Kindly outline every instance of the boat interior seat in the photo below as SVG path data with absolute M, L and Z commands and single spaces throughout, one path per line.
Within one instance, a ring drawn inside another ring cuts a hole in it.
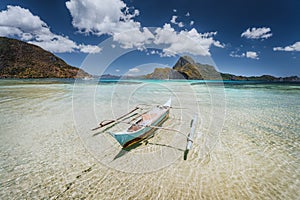
M 142 121 L 146 121 L 151 120 L 152 117 L 151 114 L 143 114 L 142 117 Z

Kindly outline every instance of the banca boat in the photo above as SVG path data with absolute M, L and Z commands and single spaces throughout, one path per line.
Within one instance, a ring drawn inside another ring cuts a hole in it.
M 130 146 L 152 135 L 155 130 L 165 121 L 168 119 L 171 106 L 171 98 L 163 105 L 161 105 L 154 107 L 149 111 L 141 115 L 137 120 L 130 124 L 130 126 L 125 130 L 120 132 L 114 133 L 110 132 L 110 133 L 120 144 L 122 146 L 125 148 Z
M 134 111 L 136 111 L 142 108 L 139 106 L 137 106 L 132 110 L 116 119 L 110 120 L 105 120 L 99 123 L 99 126 L 91 130 L 95 130 L 109 125 L 113 126 L 118 123 L 125 123 L 130 125 L 126 130 L 119 132 L 107 132 L 112 136 L 113 136 L 120 145 L 124 148 L 126 148 L 143 140 L 152 136 L 155 130 L 160 129 L 176 132 L 182 134 L 187 140 L 186 148 L 184 154 L 184 160 L 186 160 L 188 152 L 192 147 L 194 135 L 196 131 L 197 120 L 198 120 L 197 113 L 191 121 L 190 128 L 190 133 L 186 134 L 178 130 L 169 128 L 161 127 L 162 124 L 168 119 L 171 107 L 171 97 L 165 104 L 156 106 L 150 110 L 140 115 L 136 118 L 130 122 L 126 121 L 129 118 L 138 114 Z

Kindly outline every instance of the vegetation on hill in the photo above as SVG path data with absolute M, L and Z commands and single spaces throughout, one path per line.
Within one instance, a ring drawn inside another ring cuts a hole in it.
M 75 78 L 90 77 L 91 75 L 78 68 L 70 66 L 61 59 L 49 52 L 35 45 L 26 43 L 18 40 L 4 37 L 0 37 L 0 78 Z
M 183 56 L 185 57 L 180 57 L 178 61 L 175 64 L 172 69 L 170 68 L 156 68 L 153 73 L 146 75 L 146 78 L 151 79 L 179 79 L 198 80 L 204 80 L 202 79 L 211 80 L 220 80 L 220 75 L 215 69 L 213 66 L 200 64 L 195 62 L 194 61 L 193 59 L 187 56 Z
M 182 74 L 177 71 L 173 69 L 169 68 L 165 67 L 167 68 L 155 68 L 154 72 L 145 76 L 146 79 L 159 79 L 163 80 L 174 79 L 185 79 L 185 78 Z

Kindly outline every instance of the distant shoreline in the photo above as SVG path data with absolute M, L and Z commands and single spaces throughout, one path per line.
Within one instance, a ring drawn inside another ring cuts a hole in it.
M 155 68 L 152 73 L 138 76 L 129 76 L 125 74 L 123 76 L 107 74 L 99 75 L 92 75 L 76 67 L 68 65 L 65 61 L 51 53 L 35 45 L 11 38 L 0 37 L 0 79 L 47 79 L 56 78 L 77 80 L 78 79 L 88 80 L 97 78 L 104 79 L 120 79 L 133 80 L 137 79 L 148 80 L 198 80 L 239 81 L 292 81 L 299 82 L 300 78 L 296 75 L 287 77 L 275 77 L 270 75 L 252 76 L 244 76 L 227 73 L 222 73 L 216 70 L 214 66 L 198 63 L 188 56 L 181 56 L 171 69 L 170 67 L 163 68 Z
M 104 78 L 98 77 L 100 78 L 95 78 L 87 80 L 85 80 L 81 78 L 0 78 L 0 81 L 21 81 L 29 83 L 33 83 L 34 82 L 38 84 L 40 83 L 44 83 L 49 82 L 50 84 L 55 82 L 60 83 L 66 82 L 71 83 L 78 82 L 104 82 L 102 83 L 109 82 L 146 82 L 150 81 L 165 82 L 189 82 L 193 85 L 209 83 L 225 83 L 223 84 L 237 83 L 244 84 L 242 83 L 249 84 L 257 84 L 272 83 L 276 84 L 295 83 L 300 83 L 300 81 L 296 80 L 264 80 L 199 80 L 177 79 L 164 80 L 158 79 L 145 79 L 131 78 L 133 79 L 128 78 L 124 79 L 120 78 Z

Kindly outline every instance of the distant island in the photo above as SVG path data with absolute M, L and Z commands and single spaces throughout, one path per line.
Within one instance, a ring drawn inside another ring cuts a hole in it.
M 78 78 L 91 77 L 91 75 L 76 67 L 70 66 L 64 61 L 53 54 L 35 45 L 24 42 L 14 39 L 4 37 L 0 37 L 0 78 Z
M 53 54 L 35 45 L 18 40 L 4 37 L 0 37 L 0 78 L 91 78 L 93 76 L 78 68 L 69 65 L 64 61 Z M 199 80 L 227 80 L 250 81 L 300 81 L 299 76 L 281 77 L 275 77 L 270 75 L 254 76 L 246 77 L 248 76 L 238 76 L 231 74 L 218 72 L 213 66 L 205 64 L 197 63 L 190 57 L 184 56 L 179 58 L 179 59 L 172 68 L 157 68 L 150 74 L 139 76 L 120 76 L 107 74 L 100 76 L 94 76 L 95 78 L 110 79 L 148 79 L 167 80 L 176 79 Z
M 231 74 L 218 72 L 213 66 L 205 64 L 196 63 L 190 56 L 184 56 L 179 58 L 179 59 L 172 68 L 155 68 L 153 72 L 149 74 L 140 76 L 119 76 L 107 74 L 101 76 L 100 78 L 105 79 L 114 79 L 118 78 L 127 79 L 145 79 L 168 80 L 176 79 L 197 80 L 225 80 L 246 81 L 281 81 L 285 82 L 296 81 L 300 81 L 300 79 L 298 76 L 282 77 L 275 77 L 270 75 L 254 76 L 246 77 L 248 76 L 238 76 Z

